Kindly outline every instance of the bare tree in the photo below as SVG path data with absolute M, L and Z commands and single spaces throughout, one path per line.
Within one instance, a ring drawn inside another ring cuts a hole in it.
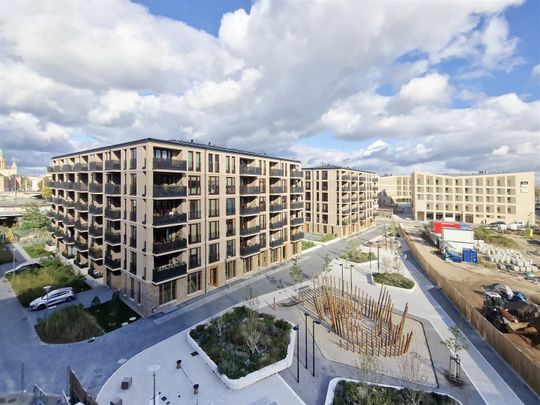
M 417 353 L 411 350 L 411 352 L 400 357 L 398 368 L 401 378 L 406 381 L 416 384 L 426 386 L 430 381 L 425 369 L 427 365 L 427 360 Z M 424 391 L 411 389 L 408 388 L 401 391 L 407 400 L 407 404 L 418 405 L 425 402 L 426 393 Z M 431 368 L 431 364 L 427 367 Z
M 247 319 L 241 326 L 239 331 L 249 349 L 252 355 L 259 351 L 258 350 L 258 346 L 261 339 L 261 331 L 257 319 Z
M 441 341 L 441 343 L 447 347 L 450 352 L 451 356 L 458 357 L 460 351 L 465 350 L 469 347 L 468 346 L 465 340 L 464 336 L 461 331 L 461 324 L 457 323 L 452 327 L 448 328 L 452 335 L 450 338 Z
M 391 269 L 392 263 L 391 259 L 389 257 L 385 256 L 381 259 L 381 272 L 383 273 L 387 273 Z
M 259 299 L 255 296 L 251 287 L 248 287 L 245 298 L 245 304 L 246 306 L 254 311 L 257 311 L 260 305 Z
M 368 354 L 361 354 L 355 363 L 356 368 L 359 378 L 360 382 L 365 382 L 368 380 L 372 382 L 376 382 L 378 378 L 379 366 L 378 360 L 376 356 Z

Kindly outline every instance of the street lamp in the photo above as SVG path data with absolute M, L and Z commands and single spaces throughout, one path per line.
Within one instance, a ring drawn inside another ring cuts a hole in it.
M 305 318 L 305 367 L 307 371 L 308 366 L 308 362 L 307 343 L 307 319 L 309 314 L 306 312 L 304 312 Z
M 10 249 L 12 253 L 12 270 L 16 269 L 15 268 L 16 256 L 16 249 L 15 247 L 11 247 Z M 13 275 L 15 275 L 15 272 L 13 272 Z
M 299 327 L 300 326 L 296 325 L 292 329 L 296 331 L 296 348 L 297 366 L 297 383 L 299 383 Z
M 315 324 L 319 324 L 322 323 L 318 320 L 313 319 L 312 336 L 312 351 L 313 369 L 313 373 L 312 374 L 314 378 L 315 376 Z
M 377 244 L 377 272 L 380 273 L 380 246 L 381 245 Z
M 344 295 L 344 272 L 343 263 L 340 263 L 342 276 L 341 278 L 341 282 L 342 298 Z
M 149 367 L 148 371 L 152 373 L 153 379 L 153 405 L 156 405 L 156 372 L 160 369 L 160 365 L 159 365 L 156 364 Z

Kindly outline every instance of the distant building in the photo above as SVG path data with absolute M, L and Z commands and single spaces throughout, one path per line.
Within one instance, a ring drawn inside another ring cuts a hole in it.
M 20 184 L 20 179 L 17 178 L 17 166 L 14 160 L 10 168 L 4 156 L 3 152 L 0 148 L 0 192 L 9 191 L 15 190 L 19 188 Z
M 379 205 L 382 207 L 387 206 L 392 206 L 403 203 L 410 204 L 412 199 L 411 176 L 409 175 L 389 175 L 379 177 L 378 190 Z

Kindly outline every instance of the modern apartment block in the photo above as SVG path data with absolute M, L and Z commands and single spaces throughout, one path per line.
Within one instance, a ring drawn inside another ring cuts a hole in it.
M 259 269 L 278 263 L 300 253 L 303 234 L 303 212 L 304 204 L 303 173 L 299 162 L 247 152 L 191 142 L 145 139 L 138 141 L 54 157 L 49 171 L 53 177 L 50 185 L 53 190 L 52 231 L 60 252 L 82 270 L 97 278 L 101 277 L 109 287 L 120 290 L 124 300 L 141 314 L 148 315 L 159 307 L 184 300 L 224 285 L 239 276 L 252 274 Z
M 500 220 L 510 223 L 517 220 L 526 222 L 534 220 L 534 197 L 535 177 L 534 172 L 522 172 L 518 173 L 503 173 L 491 174 L 483 173 L 468 175 L 451 175 L 420 173 L 413 173 L 411 177 L 412 181 L 412 208 L 416 220 L 438 220 L 448 218 L 469 223 L 489 223 Z
M 374 224 L 374 213 L 377 203 L 377 182 L 378 178 L 375 173 L 348 168 L 328 165 L 303 169 L 304 173 L 305 199 L 305 223 L 304 230 L 311 233 L 332 234 L 338 237 L 350 235 Z
M 392 206 L 398 204 L 410 204 L 412 199 L 411 176 L 399 175 L 387 175 L 379 177 L 378 188 L 379 205 L 384 206 Z

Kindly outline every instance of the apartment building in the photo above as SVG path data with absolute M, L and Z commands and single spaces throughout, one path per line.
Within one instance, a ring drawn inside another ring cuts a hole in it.
M 303 175 L 300 162 L 193 142 L 145 139 L 117 145 L 54 157 L 50 166 L 53 209 L 51 216 L 53 224 L 50 230 L 54 235 L 59 251 L 82 271 L 102 280 L 112 288 L 120 290 L 124 300 L 141 314 L 147 315 L 163 306 L 190 298 L 221 286 L 238 277 L 251 274 L 262 268 L 278 263 L 300 253 L 303 234 Z
M 412 206 L 415 219 L 420 220 L 438 220 L 448 218 L 474 224 L 490 223 L 499 220 L 509 223 L 518 220 L 526 222 L 534 220 L 534 193 L 535 179 L 534 172 L 521 172 L 519 173 L 501 173 L 491 174 L 483 173 L 468 175 L 452 175 L 421 173 L 413 173 L 411 177 L 412 185 Z
M 410 204 L 412 199 L 411 176 L 399 175 L 387 175 L 379 177 L 378 188 L 378 197 L 380 206 L 392 206 L 398 204 Z
M 336 166 L 328 165 L 303 169 L 304 173 L 305 199 L 305 221 L 304 230 L 309 233 L 332 234 L 338 237 L 350 235 L 374 224 L 374 212 L 377 205 L 377 182 L 378 178 L 375 173 Z

